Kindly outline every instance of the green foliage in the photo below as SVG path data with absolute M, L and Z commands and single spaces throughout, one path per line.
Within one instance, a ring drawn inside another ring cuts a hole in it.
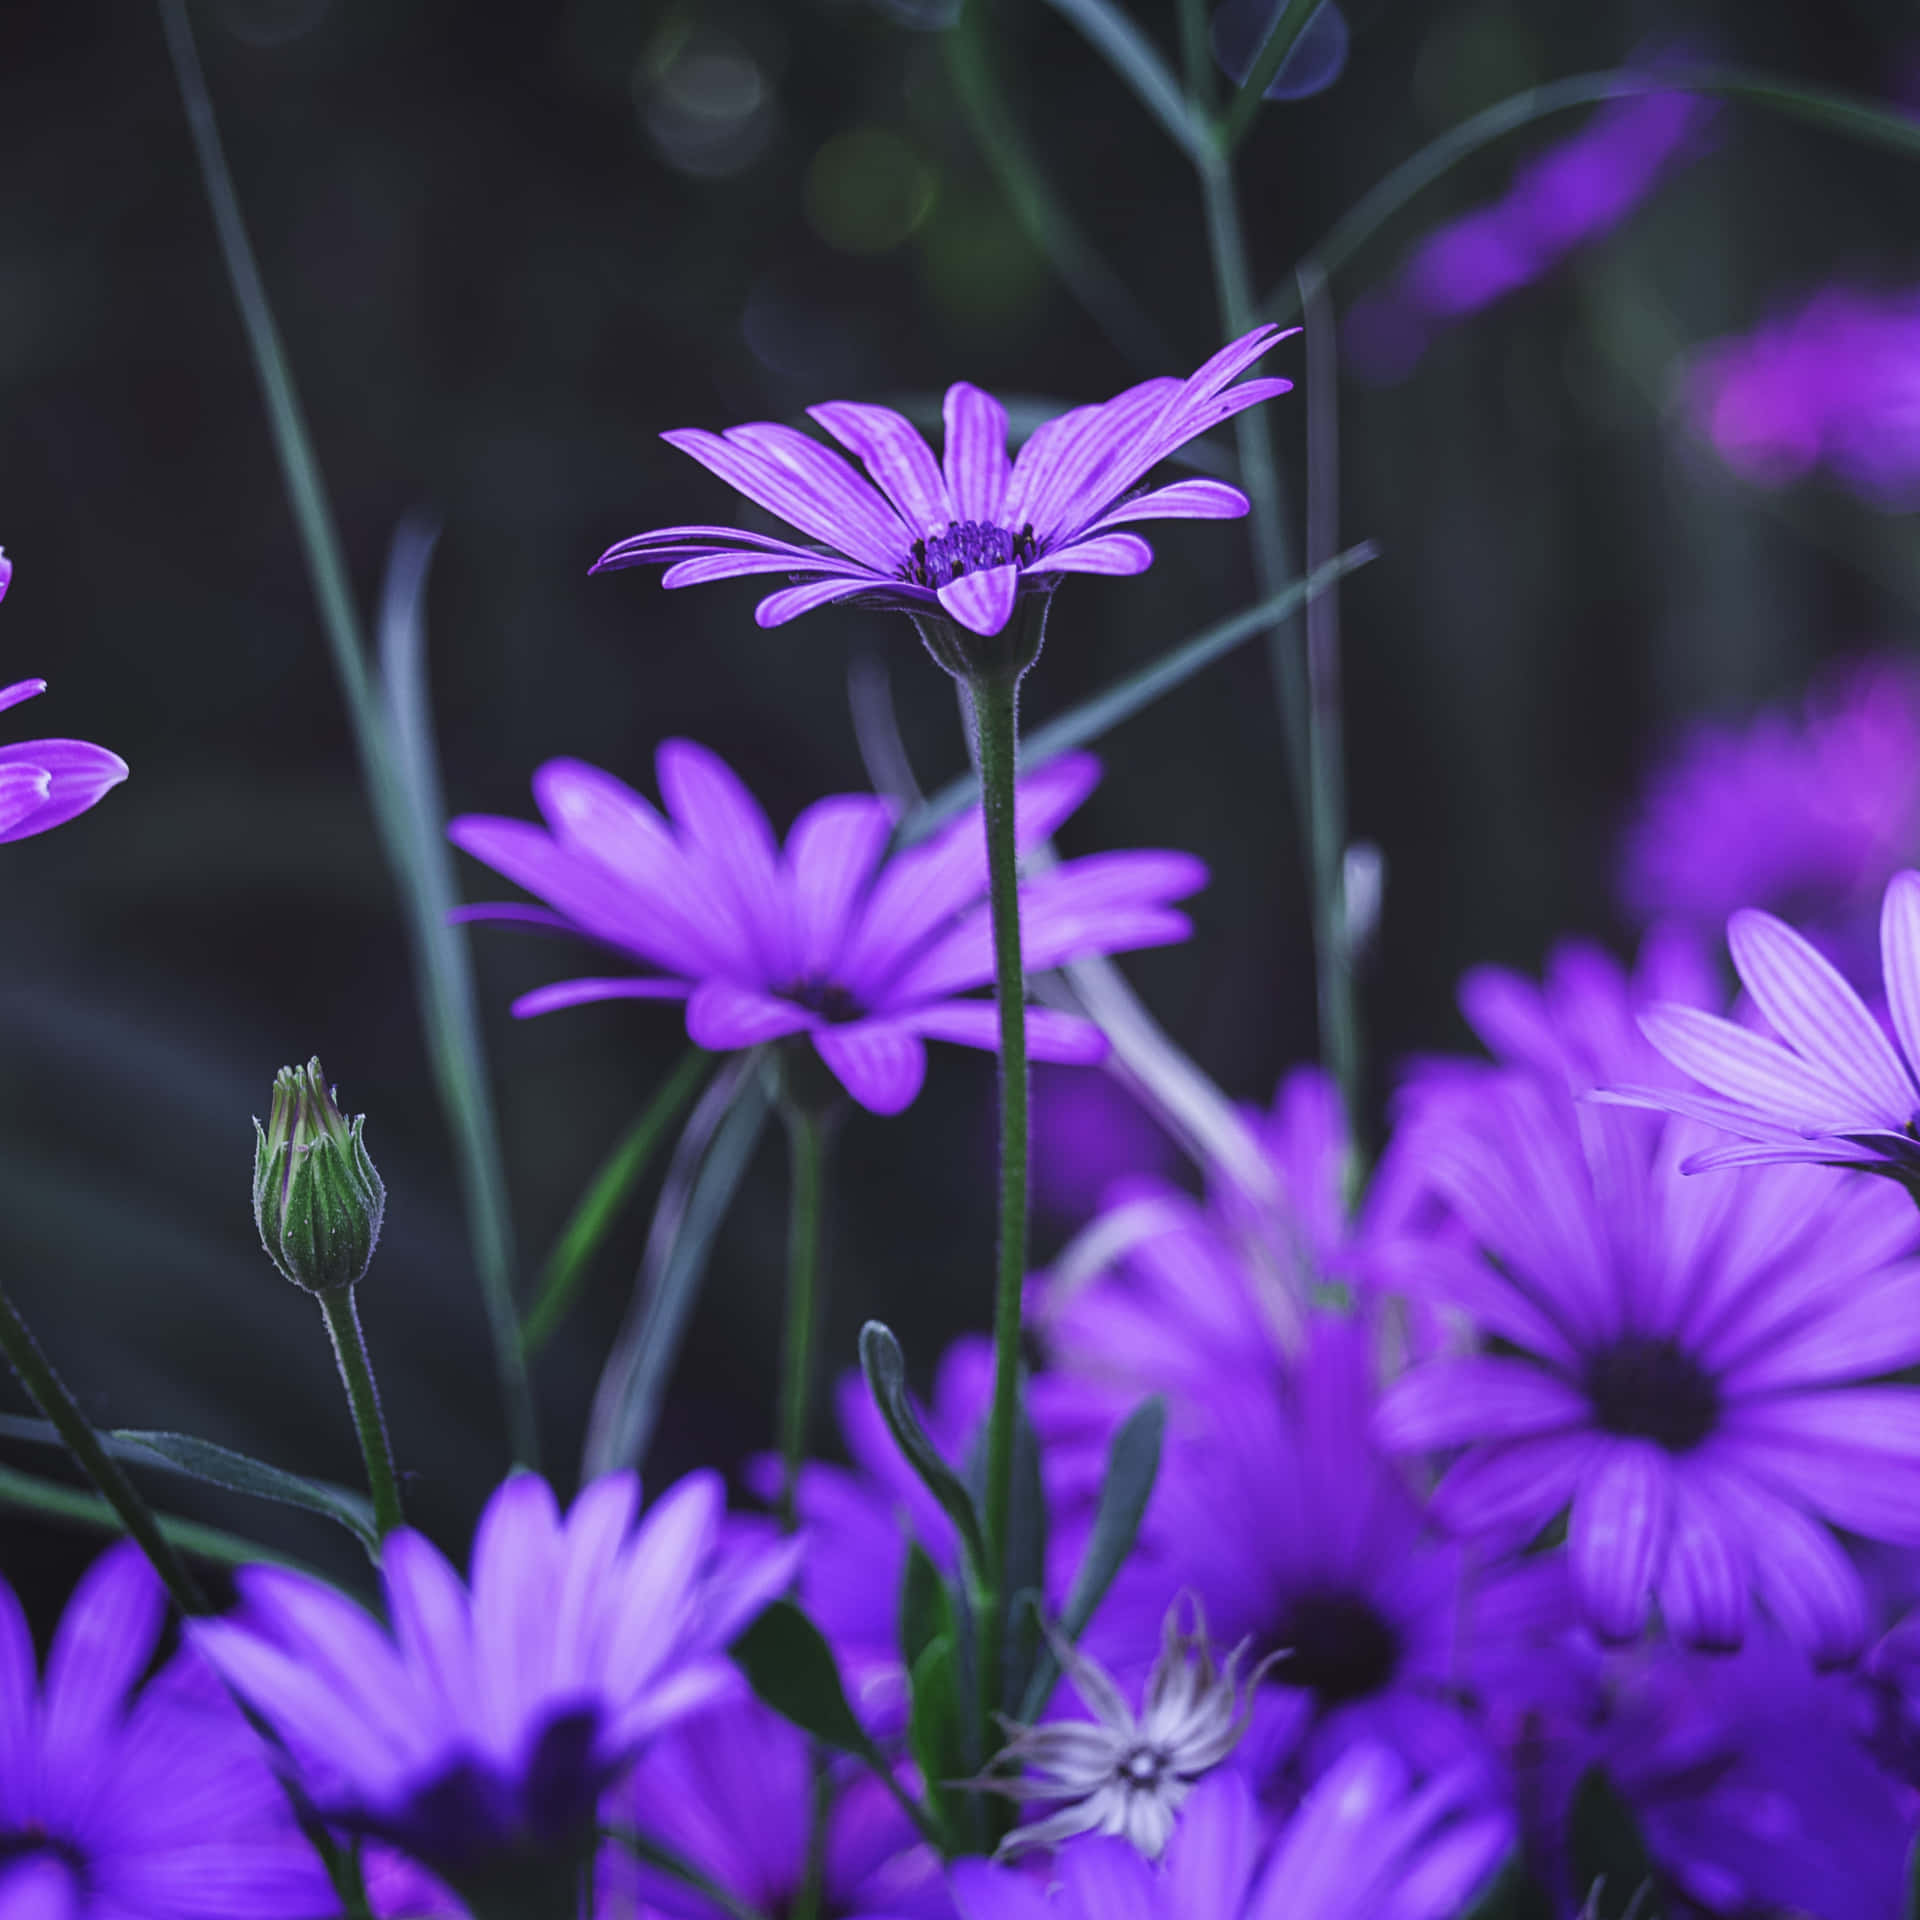
M 1636 1817 L 1604 1771 L 1595 1765 L 1584 1773 L 1574 1794 L 1569 1821 L 1569 1854 L 1575 1894 L 1586 1899 L 1585 1920 L 1664 1920 L 1665 1910 L 1660 1898 L 1654 1866 Z
M 988 1565 L 980 1520 L 972 1495 L 941 1456 L 922 1425 L 907 1385 L 904 1359 L 893 1333 L 879 1321 L 868 1321 L 860 1334 L 860 1361 L 871 1394 L 888 1427 L 912 1468 L 954 1523 L 975 1576 Z

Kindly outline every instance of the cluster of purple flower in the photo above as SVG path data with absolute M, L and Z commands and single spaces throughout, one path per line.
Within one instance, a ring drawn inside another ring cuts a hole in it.
M 194 1619 L 157 1673 L 163 1594 L 130 1546 L 110 1550 L 73 1599 L 39 1680 L 25 1618 L 0 1586 L 0 1920 L 583 1914 L 651 1920 L 1452 1920 L 1508 1865 L 1568 1916 L 1587 1901 L 1580 1809 L 1598 1791 L 1625 1803 L 1665 1887 L 1706 1914 L 1893 1920 L 1920 1789 L 1920 1662 L 1906 1615 L 1920 1576 L 1920 873 L 1896 870 L 1913 845 L 1912 684 L 1890 671 L 1747 741 L 1714 736 L 1654 794 L 1628 860 L 1635 905 L 1697 924 L 1724 909 L 1744 996 L 1730 1018 L 1696 926 L 1656 929 L 1631 974 L 1594 947 L 1562 947 L 1541 982 L 1482 969 L 1460 996 L 1485 1056 L 1419 1060 L 1402 1077 L 1390 1142 L 1364 1186 L 1336 1091 L 1308 1068 L 1241 1124 L 1268 1177 L 1257 1192 L 1215 1167 L 1202 1197 L 1149 1170 L 1122 1176 L 1027 1299 L 1039 1536 L 1027 1597 L 1061 1694 L 1037 1683 L 973 1779 L 940 1778 L 924 1713 L 926 1646 L 901 1645 L 916 1579 L 977 1600 L 978 1550 L 955 1506 L 994 1398 L 995 1355 L 964 1340 L 911 1420 L 850 1378 L 839 1400 L 850 1465 L 805 1464 L 791 1488 L 797 1528 L 729 1512 L 717 1477 L 696 1472 L 642 1511 L 634 1475 L 593 1479 L 564 1512 L 545 1480 L 518 1473 L 492 1495 L 462 1576 L 405 1526 L 380 1543 L 384 1622 L 315 1577 L 249 1567 L 229 1615 Z M 817 802 L 781 841 L 746 787 L 709 751 L 670 741 L 657 760 L 665 813 L 608 773 L 556 760 L 534 782 L 545 824 L 466 816 L 452 838 L 542 902 L 470 910 L 581 937 L 649 970 L 539 988 L 521 1014 L 621 997 L 685 1000 L 688 1034 L 708 1051 L 781 1047 L 874 1114 L 898 1113 L 922 1090 L 928 1037 L 993 1048 L 994 947 L 980 813 L 903 848 L 894 807 L 859 794 Z M 972 387 L 950 391 L 944 463 L 884 408 L 815 410 L 876 483 L 798 433 L 764 424 L 675 442 L 833 551 L 703 526 L 641 537 L 602 562 L 670 561 L 669 585 L 746 573 L 804 576 L 760 605 L 763 625 L 854 596 L 991 636 L 1069 570 L 1136 571 L 1151 556 L 1122 520 L 1244 511 L 1234 488 L 1194 480 L 1129 494 L 1182 441 L 1286 384 L 1240 379 L 1274 340 L 1261 328 L 1199 370 L 1063 417 L 1007 459 L 1004 413 Z M 1029 969 L 1181 940 L 1202 869 L 1186 854 L 1133 851 L 1036 864 L 1019 886 Z M 739 1636 L 790 1595 L 827 1645 L 848 1702 L 834 1757 L 749 1692 Z M 126 770 L 101 749 L 45 741 L 0 750 L 0 828 L 33 833 L 88 806 Z M 1065 1633 L 1109 1517 L 1107 1464 L 1148 1395 L 1165 1408 L 1161 1461 L 1128 1552 Z M 1839 920 L 1881 882 L 1882 1017 L 1806 936 L 1762 909 L 1826 889 Z M 1678 844 L 1786 764 L 1816 797 L 1748 866 Z M 1037 852 L 1092 790 L 1096 764 L 1073 754 L 1034 767 L 1017 789 L 1020 846 Z M 1088 1065 L 1107 1045 L 1091 1020 L 1044 1007 L 1027 1015 L 1037 1056 Z M 1018 1807 L 957 1860 L 929 1806 L 992 1794 Z M 1613 216 L 1609 201 L 1532 234 L 1533 261 Z M 1693 124 L 1690 102 L 1663 101 L 1664 150 Z

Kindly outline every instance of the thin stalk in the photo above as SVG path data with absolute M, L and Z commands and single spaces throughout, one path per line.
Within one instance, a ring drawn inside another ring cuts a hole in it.
M 778 1420 L 783 1469 L 780 1509 L 783 1527 L 792 1532 L 797 1525 L 797 1481 L 807 1448 L 820 1309 L 825 1173 L 829 1116 L 790 1096 L 782 1101 L 789 1144 L 790 1188 L 787 1289 Z
M 354 1287 L 333 1288 L 317 1295 L 352 1414 L 373 1500 L 376 1530 L 382 1538 L 405 1523 L 390 1446 L 356 1304 Z
M 1018 674 L 973 677 L 970 683 L 985 823 L 999 1027 L 1000 1163 L 998 1260 L 994 1318 L 994 1392 L 988 1427 L 983 1522 L 988 1564 L 980 1614 L 980 1679 L 983 1699 L 997 1705 L 1021 1354 L 1021 1313 L 1028 1240 L 1029 1084 L 1015 825 Z
M 1249 131 L 1260 110 L 1268 86 L 1273 82 L 1304 30 L 1318 10 L 1322 0 L 1290 0 L 1275 21 L 1220 124 L 1219 133 L 1222 144 L 1230 152 Z
M 0 1347 L 33 1402 L 58 1431 L 85 1475 L 111 1505 L 128 1534 L 137 1542 L 182 1615 L 204 1614 L 210 1610 L 205 1596 L 163 1532 L 161 1525 L 117 1462 L 107 1453 L 4 1289 L 0 1287 Z

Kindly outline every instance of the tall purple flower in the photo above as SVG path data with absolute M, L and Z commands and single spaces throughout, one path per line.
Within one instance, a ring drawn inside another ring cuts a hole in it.
M 55 828 L 92 807 L 110 789 L 128 777 L 127 764 L 109 750 L 81 740 L 47 739 L 0 745 L 0 843 L 23 839 Z M 31 679 L 0 687 L 0 712 L 45 692 L 45 680 Z M 4 599 L 12 576 L 12 563 L 0 551 L 0 599 Z
M 686 741 L 667 741 L 658 752 L 659 783 L 672 820 L 614 777 L 574 760 L 549 761 L 533 782 L 547 825 L 463 815 L 447 829 L 457 845 L 550 903 L 551 911 L 497 905 L 464 910 L 464 917 L 520 920 L 580 933 L 663 971 L 651 976 L 568 980 L 524 995 L 513 1009 L 521 1016 L 611 998 L 686 998 L 688 1035 L 706 1049 L 731 1050 L 803 1035 L 855 1099 L 876 1112 L 897 1113 L 915 1099 L 924 1078 L 926 1037 L 996 1049 L 1000 1030 L 991 1000 L 963 997 L 994 978 L 985 846 L 978 812 L 955 821 L 924 844 L 887 856 L 895 809 L 870 795 L 825 798 L 801 815 L 781 849 L 759 804 L 717 756 Z M 1029 970 L 1186 938 L 1190 922 L 1170 904 L 1204 884 L 1205 867 L 1185 853 L 1135 851 L 1093 855 L 1065 862 L 1021 884 L 1024 960 Z M 1077 753 L 1047 763 L 1019 784 L 1019 830 L 1023 847 L 1051 835 L 1098 781 L 1097 762 Z M 1028 1043 L 1036 1059 L 1088 1062 L 1103 1057 L 1106 1042 L 1089 1020 L 1037 1007 L 1027 1012 Z
M 1623 842 L 1618 890 L 1629 910 L 1646 920 L 1674 917 L 1715 936 L 1730 913 L 1746 905 L 1784 913 L 1856 978 L 1874 947 L 1874 910 L 1888 878 L 1920 850 L 1920 675 L 1908 661 L 1883 656 L 1819 682 L 1799 713 L 1770 708 L 1742 726 L 1708 723 L 1693 730 L 1651 777 Z
M 1477 1777 L 1455 1770 L 1416 1786 L 1404 1761 L 1388 1748 L 1370 1744 L 1352 1749 L 1316 1784 L 1272 1841 L 1244 1780 L 1232 1773 L 1217 1773 L 1196 1788 L 1158 1867 L 1121 1839 L 1089 1836 L 1059 1849 L 1048 1882 L 1015 1868 L 970 1860 L 955 1862 L 951 1876 L 962 1920 L 1273 1920 L 1453 1920 L 1491 1874 L 1509 1844 L 1511 1826 L 1476 1799 Z
M 1890 512 L 1920 507 L 1920 288 L 1884 294 L 1834 287 L 1741 337 L 1715 343 L 1699 351 L 1683 375 L 1682 397 L 1697 428 L 1736 472 L 1759 485 L 1780 487 L 1824 467 L 1852 491 Z
M 1010 461 L 1005 407 L 976 386 L 955 383 L 945 395 L 943 460 L 904 416 L 884 406 L 840 400 L 811 408 L 811 417 L 865 466 L 867 475 L 793 427 L 759 421 L 717 433 L 687 428 L 663 436 L 740 492 L 817 542 L 811 546 L 721 525 L 664 528 L 620 542 L 601 556 L 593 571 L 668 562 L 663 584 L 670 588 L 744 575 L 785 575 L 795 582 L 761 600 L 755 616 L 762 627 L 777 626 L 819 606 L 852 599 L 924 615 L 943 614 L 978 635 L 999 634 L 1023 591 L 1050 592 L 1067 573 L 1136 574 L 1152 563 L 1149 545 L 1122 526 L 1152 518 L 1232 518 L 1249 511 L 1244 493 L 1215 479 L 1187 478 L 1140 494 L 1133 491 L 1152 469 L 1190 440 L 1247 407 L 1291 389 L 1286 379 L 1235 381 L 1285 335 L 1264 325 L 1222 348 L 1185 381 L 1148 379 L 1103 404 L 1077 408 L 1042 425 Z
M 1641 1016 L 1646 1036 L 1667 1059 L 1710 1091 L 1617 1087 L 1618 1099 L 1691 1116 L 1749 1143 L 1698 1150 L 1685 1162 L 1688 1172 L 1714 1166 L 1806 1161 L 1865 1169 L 1920 1183 L 1920 871 L 1896 873 L 1882 899 L 1881 944 L 1885 990 L 1897 1047 L 1843 976 L 1807 938 L 1770 914 L 1749 908 L 1732 916 L 1726 936 L 1737 973 L 1771 1034 L 1692 1007 L 1661 1003 Z
M 718 1476 L 700 1472 L 678 1482 L 634 1528 L 639 1482 L 623 1472 L 590 1483 L 563 1520 L 547 1483 L 530 1473 L 511 1476 L 490 1499 L 475 1538 L 470 1590 L 434 1546 L 409 1528 L 387 1536 L 382 1571 L 392 1633 L 332 1588 L 300 1575 L 261 1566 L 242 1571 L 240 1613 L 189 1628 L 195 1644 L 286 1740 L 320 1812 L 346 1829 L 385 1838 L 472 1896 L 517 1874 L 535 1882 L 550 1865 L 564 1875 L 593 1835 L 596 1806 L 652 1735 L 739 1685 L 725 1647 L 790 1580 L 799 1548 L 727 1523 Z
M 1698 1182 L 1683 1175 L 1699 1129 L 1579 1101 L 1557 1075 L 1485 1069 L 1475 1078 L 1432 1084 L 1406 1125 L 1431 1181 L 1479 1250 L 1442 1256 L 1430 1245 L 1401 1267 L 1401 1284 L 1466 1315 L 1498 1351 L 1425 1360 L 1388 1389 L 1376 1425 L 1385 1443 L 1401 1451 L 1463 1450 L 1435 1487 L 1430 1509 L 1443 1526 L 1517 1545 L 1566 1511 L 1573 1583 L 1588 1622 L 1608 1639 L 1638 1635 L 1657 1601 L 1671 1636 L 1688 1645 L 1739 1646 L 1756 1594 L 1799 1645 L 1824 1661 L 1856 1653 L 1867 1628 L 1861 1579 L 1824 1522 L 1878 1538 L 1920 1545 L 1920 1389 L 1873 1383 L 1920 1358 L 1920 1274 L 1911 1209 L 1892 1190 L 1809 1166 Z M 1598 1004 L 1587 1024 L 1623 1027 L 1625 1007 Z
M 166 1597 L 136 1546 L 125 1542 L 103 1553 L 80 1583 L 53 1638 L 43 1685 L 37 1678 L 32 1634 L 12 1589 L 0 1581 L 0 1913 L 32 1920 L 229 1920 L 255 1914 L 317 1920 L 338 1910 L 329 1881 L 266 1763 L 266 1750 L 197 1656 L 183 1652 L 141 1686 L 166 1624 Z

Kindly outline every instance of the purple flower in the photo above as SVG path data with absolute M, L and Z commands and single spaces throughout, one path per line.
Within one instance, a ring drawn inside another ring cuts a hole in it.
M 986 392 L 962 382 L 949 388 L 944 403 L 944 461 L 937 459 L 909 420 L 883 405 L 838 401 L 810 408 L 811 417 L 868 469 L 866 479 L 846 460 L 791 427 L 758 421 L 717 434 L 688 428 L 663 435 L 741 493 L 821 544 L 805 545 L 732 527 L 701 525 L 656 530 L 619 543 L 602 555 L 593 571 L 665 562 L 667 588 L 744 575 L 785 575 L 796 582 L 761 600 L 755 618 L 770 628 L 827 603 L 852 599 L 923 615 L 943 614 L 978 635 L 1000 633 L 1023 589 L 1047 594 L 1067 573 L 1136 574 L 1152 563 L 1151 548 L 1122 525 L 1151 518 L 1231 518 L 1246 514 L 1249 504 L 1240 490 L 1215 480 L 1190 477 L 1138 495 L 1131 490 L 1182 445 L 1252 404 L 1291 390 L 1284 378 L 1233 382 L 1285 335 L 1264 325 L 1224 347 L 1186 380 L 1150 379 L 1099 405 L 1077 408 L 1042 425 L 1009 462 L 1007 411 Z
M 1612 230 L 1648 195 L 1671 164 L 1699 147 L 1698 134 L 1713 110 L 1703 101 L 1681 94 L 1663 93 L 1611 102 L 1600 109 L 1578 134 L 1522 166 L 1504 198 L 1440 227 L 1412 254 L 1391 284 L 1356 301 L 1346 326 L 1346 343 L 1355 369 L 1370 380 L 1392 383 L 1410 374 L 1437 328 L 1482 309 L 1543 276 L 1573 251 Z
M 1614 1097 L 1691 1116 L 1749 1143 L 1694 1152 L 1684 1169 L 1805 1161 L 1866 1169 L 1920 1182 L 1920 1093 L 1913 1064 L 1920 1061 L 1920 872 L 1906 869 L 1888 883 L 1881 910 L 1881 964 L 1896 1046 L 1851 986 L 1809 940 L 1769 913 L 1748 908 L 1731 917 L 1726 935 L 1736 971 L 1772 1035 L 1693 1007 L 1660 1003 L 1641 1016 L 1646 1036 L 1665 1057 L 1711 1092 L 1625 1086 Z
M 1825 466 L 1847 488 L 1887 511 L 1906 511 L 1920 505 L 1920 289 L 1884 295 L 1833 287 L 1742 338 L 1723 340 L 1698 352 L 1684 373 L 1681 396 L 1696 427 L 1734 471 L 1762 486 L 1780 487 Z
M 1730 913 L 1747 905 L 1787 914 L 1853 976 L 1873 948 L 1873 909 L 1889 877 L 1920 850 L 1920 674 L 1906 661 L 1889 657 L 1862 663 L 1819 684 L 1799 714 L 1769 708 L 1744 726 L 1700 725 L 1654 773 L 1623 842 L 1619 891 L 1629 910 L 1647 921 L 1671 916 L 1716 935 Z
M 110 789 L 128 777 L 126 762 L 104 748 L 78 740 L 47 739 L 0 745 L 0 843 L 23 839 L 55 828 L 91 808 Z M 35 679 L 0 687 L 0 712 L 45 692 L 47 682 Z M 0 551 L 0 600 L 4 598 L 12 576 L 12 563 Z
M 124 1542 L 101 1555 L 80 1583 L 53 1639 L 43 1685 L 37 1681 L 32 1633 L 12 1589 L 0 1581 L 0 1914 L 35 1920 L 232 1920 L 256 1914 L 315 1920 L 338 1910 L 325 1872 L 294 1822 L 259 1740 L 197 1656 L 181 1653 L 141 1687 L 167 1621 L 164 1593 L 136 1547 Z
M 1510 1843 L 1511 1824 L 1477 1802 L 1477 1776 L 1456 1771 L 1415 1786 L 1403 1760 L 1385 1747 L 1364 1744 L 1341 1756 L 1271 1840 L 1244 1780 L 1232 1773 L 1216 1773 L 1195 1790 L 1158 1868 L 1122 1839 L 1084 1838 L 1062 1847 L 1052 1863 L 1051 1885 L 1019 1869 L 971 1860 L 956 1862 L 950 1874 L 963 1920 L 1235 1920 L 1452 1920 L 1489 1876 Z
M 996 1050 L 1000 1030 L 991 1000 L 962 997 L 994 978 L 984 836 L 977 810 L 916 847 L 887 856 L 895 809 L 870 795 L 825 798 L 801 815 L 781 849 L 759 805 L 716 755 L 685 741 L 667 741 L 658 751 L 658 774 L 671 822 L 615 777 L 570 759 L 548 762 L 533 783 L 547 826 L 488 816 L 461 816 L 447 830 L 456 844 L 551 904 L 552 911 L 498 905 L 463 910 L 463 917 L 525 920 L 584 935 L 663 971 L 657 976 L 568 980 L 524 995 L 513 1009 L 522 1016 L 610 998 L 687 998 L 687 1032 L 700 1047 L 728 1051 L 803 1034 L 852 1096 L 874 1112 L 897 1113 L 914 1100 L 924 1079 L 926 1037 Z M 1183 940 L 1190 922 L 1169 904 L 1202 886 L 1206 869 L 1189 854 L 1144 851 L 1100 854 L 1064 862 L 1021 884 L 1024 962 L 1035 972 L 1082 957 Z M 1023 848 L 1050 836 L 1098 781 L 1097 762 L 1077 753 L 1047 763 L 1019 783 L 1019 831 Z M 1035 1008 L 1026 1015 L 1029 1046 L 1035 1059 L 1088 1062 L 1103 1057 L 1105 1040 L 1086 1019 Z
M 757 1702 L 746 1699 L 710 1708 L 682 1721 L 656 1741 L 607 1807 L 613 1825 L 629 1827 L 671 1848 L 746 1906 L 768 1914 L 789 1912 L 806 1880 L 812 1828 L 815 1767 L 812 1745 L 795 1727 Z M 833 1774 L 821 1888 L 820 1920 L 949 1920 L 954 1910 L 937 1860 L 880 1782 L 867 1773 Z M 611 1845 L 602 1853 L 597 1882 L 604 1901 L 623 1894 L 645 1902 L 644 1911 L 703 1920 L 722 1920 L 722 1909 L 658 1870 L 636 1866 Z
M 335 1590 L 304 1576 L 261 1566 L 242 1571 L 240 1614 L 189 1628 L 195 1644 L 286 1740 L 323 1815 L 350 1830 L 384 1837 L 458 1886 L 482 1884 L 509 1863 L 567 1862 L 591 1836 L 597 1803 L 652 1735 L 739 1685 L 725 1647 L 790 1580 L 799 1548 L 727 1524 L 717 1475 L 690 1474 L 659 1500 L 635 1530 L 639 1482 L 623 1472 L 590 1483 L 563 1520 L 547 1483 L 530 1473 L 511 1476 L 490 1499 L 474 1540 L 471 1591 L 430 1541 L 406 1528 L 386 1538 L 382 1571 L 392 1633 Z
M 1566 1510 L 1573 1586 L 1589 1623 L 1608 1639 L 1638 1635 L 1657 1600 L 1670 1635 L 1687 1645 L 1739 1646 L 1756 1594 L 1800 1647 L 1829 1662 L 1857 1652 L 1867 1626 L 1861 1578 L 1822 1521 L 1873 1537 L 1920 1544 L 1920 1389 L 1867 1383 L 1920 1359 L 1920 1272 L 1912 1211 L 1893 1190 L 1809 1166 L 1695 1182 L 1682 1174 L 1699 1130 L 1578 1100 L 1559 1074 L 1490 1070 L 1429 1086 L 1406 1123 L 1407 1144 L 1478 1250 L 1449 1252 L 1430 1242 L 1399 1266 L 1400 1284 L 1467 1317 L 1500 1350 L 1418 1363 L 1385 1394 L 1376 1428 L 1399 1451 L 1465 1448 L 1431 1494 L 1430 1509 L 1443 1526 L 1517 1545 Z M 1617 1034 L 1627 1023 L 1619 988 L 1594 977 L 1585 1027 Z

